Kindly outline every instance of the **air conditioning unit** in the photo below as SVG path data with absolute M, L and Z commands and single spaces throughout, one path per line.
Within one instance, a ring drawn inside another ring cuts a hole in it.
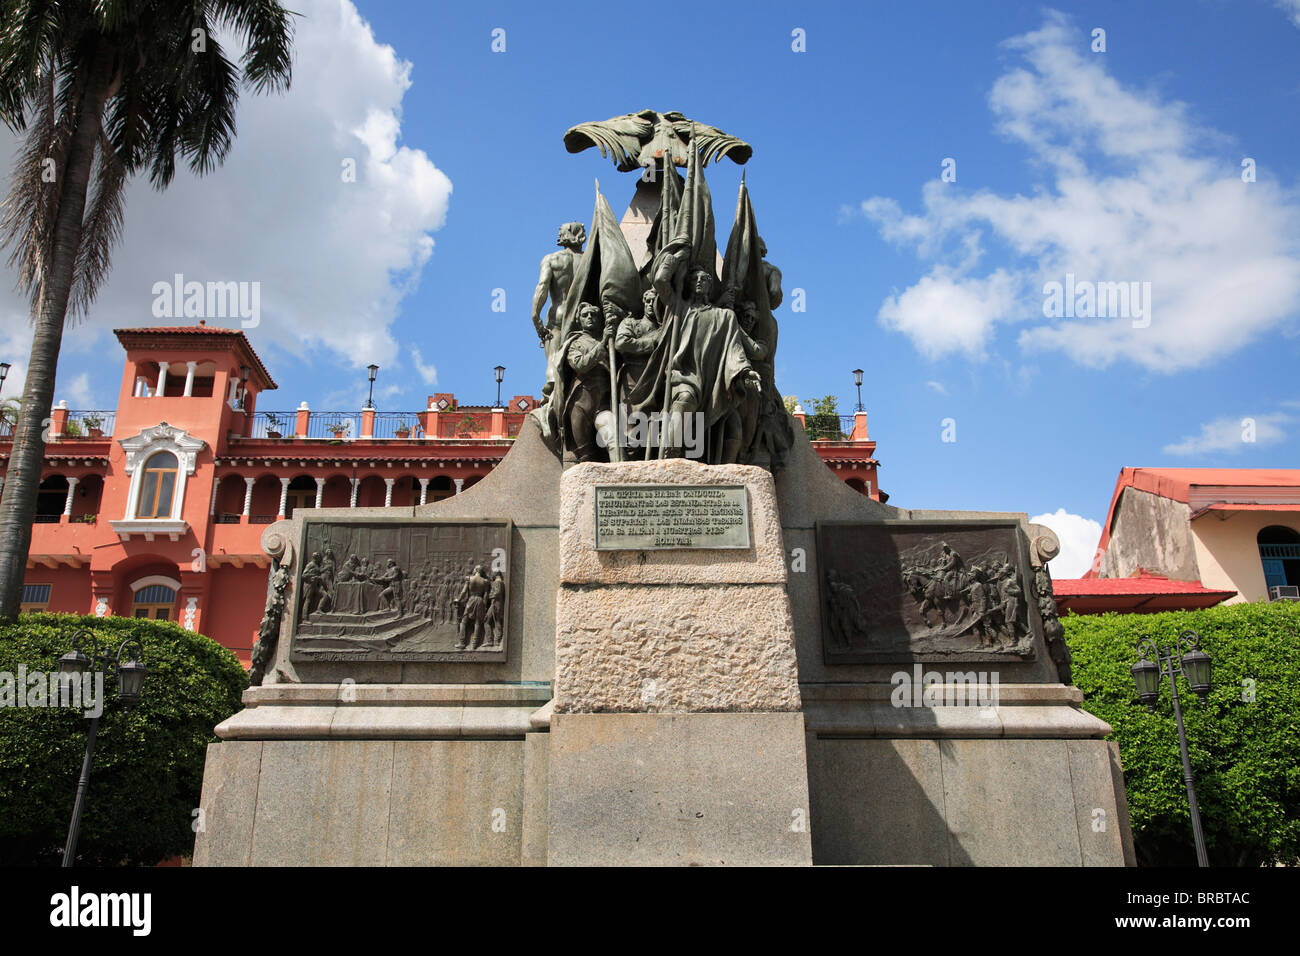
M 1285 586 L 1272 586 L 1268 588 L 1269 597 L 1270 601 L 1300 601 L 1300 586 L 1287 585 Z

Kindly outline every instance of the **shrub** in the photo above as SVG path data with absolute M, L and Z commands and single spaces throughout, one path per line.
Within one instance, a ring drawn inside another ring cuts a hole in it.
M 1188 628 L 1197 632 L 1213 662 L 1212 690 L 1203 705 L 1179 677 L 1180 695 L 1190 759 L 1211 864 L 1243 867 L 1300 861 L 1300 604 L 1239 604 L 1200 610 L 1137 615 L 1068 616 L 1062 620 L 1074 661 L 1074 679 L 1085 695 L 1084 708 L 1109 723 L 1120 749 L 1137 856 L 1142 865 L 1194 865 L 1195 853 L 1171 698 L 1166 677 L 1154 715 L 1138 703 L 1130 670 L 1136 659 L 1135 642 L 1149 636 L 1164 646 Z
M 192 812 L 199 804 L 206 745 L 214 740 L 213 727 L 236 711 L 249 681 L 237 657 L 214 641 L 168 622 L 118 617 L 97 618 L 63 614 L 34 614 L 0 627 L 0 672 L 57 671 L 59 656 L 71 649 L 70 637 L 79 627 L 93 632 L 102 651 L 114 654 L 122 641 L 132 636 L 141 642 L 149 671 L 140 703 L 127 714 L 116 700 L 116 681 L 105 681 L 104 702 L 79 838 L 78 862 L 93 864 L 151 864 L 192 852 Z M 60 864 L 90 723 L 79 709 L 2 707 L 0 711 L 0 864 Z

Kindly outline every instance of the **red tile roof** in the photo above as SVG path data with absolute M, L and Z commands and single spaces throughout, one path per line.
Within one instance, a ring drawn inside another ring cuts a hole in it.
M 1110 611 L 1125 613 L 1148 613 L 1171 610 L 1186 610 L 1213 606 L 1236 595 L 1236 591 L 1205 588 L 1200 581 L 1172 580 L 1142 569 L 1137 575 L 1121 578 L 1054 579 L 1052 584 L 1060 613 L 1099 613 Z
M 124 347 L 130 347 L 127 338 L 145 336 L 175 336 L 221 338 L 233 338 L 237 347 L 242 347 L 251 359 L 251 363 L 264 379 L 263 390 L 269 390 L 278 388 L 267 369 L 247 338 L 241 330 L 200 325 L 175 327 L 147 327 L 115 329 L 114 333 Z
M 1053 589 L 1057 596 L 1096 595 L 1219 594 L 1222 599 L 1236 595 L 1236 591 L 1224 591 L 1205 588 L 1200 581 L 1188 581 L 1172 580 L 1164 576 L 1142 569 L 1137 575 L 1121 578 L 1099 578 L 1053 579 Z

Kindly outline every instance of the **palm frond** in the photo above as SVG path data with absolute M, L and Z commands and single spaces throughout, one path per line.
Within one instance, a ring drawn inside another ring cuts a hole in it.
M 276 0 L 215 0 L 210 5 L 212 17 L 216 22 L 231 27 L 247 46 L 241 61 L 245 82 L 257 93 L 280 92 L 288 89 L 291 84 L 293 27 L 291 17 L 301 15 L 287 10 Z

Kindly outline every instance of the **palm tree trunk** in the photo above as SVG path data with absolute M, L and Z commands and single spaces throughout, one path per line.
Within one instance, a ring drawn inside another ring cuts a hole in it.
M 48 270 L 42 278 L 31 354 L 0 506 L 0 621 L 13 621 L 18 614 L 45 449 L 45 428 L 51 412 L 58 358 L 82 230 L 86 199 L 100 128 L 103 107 L 110 87 L 112 52 L 102 46 L 85 62 L 87 73 L 78 108 L 77 120 L 65 160 Z

